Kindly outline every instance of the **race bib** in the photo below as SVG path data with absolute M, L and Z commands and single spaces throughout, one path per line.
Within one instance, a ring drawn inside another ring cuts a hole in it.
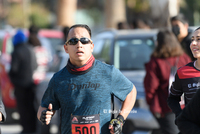
M 71 118 L 71 126 L 72 134 L 100 134 L 100 119 L 99 114 L 94 114 L 96 115 L 82 116 L 72 115 Z

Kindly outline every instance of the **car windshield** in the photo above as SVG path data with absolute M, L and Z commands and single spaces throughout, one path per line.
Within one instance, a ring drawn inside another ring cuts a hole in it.
M 133 39 L 119 39 L 115 41 L 114 50 L 114 66 L 121 70 L 143 70 L 144 68 L 144 64 L 148 62 L 150 58 L 150 56 L 155 46 L 154 40 L 150 38 L 137 38 Z

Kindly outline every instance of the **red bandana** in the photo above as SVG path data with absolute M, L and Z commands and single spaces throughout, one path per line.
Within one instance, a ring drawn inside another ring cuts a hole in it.
M 93 55 L 90 57 L 90 58 L 83 66 L 79 67 L 72 65 L 73 64 L 69 61 L 71 60 L 68 60 L 67 68 L 70 73 L 77 74 L 83 74 L 89 71 L 93 66 L 95 59 Z

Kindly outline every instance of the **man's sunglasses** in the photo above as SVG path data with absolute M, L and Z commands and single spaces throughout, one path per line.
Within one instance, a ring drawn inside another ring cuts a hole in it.
M 81 39 L 77 38 L 72 38 L 67 41 L 66 40 L 66 44 L 72 45 L 76 45 L 78 42 L 79 41 L 83 44 L 87 44 L 92 43 L 92 40 L 88 38 L 84 37 L 80 38 Z

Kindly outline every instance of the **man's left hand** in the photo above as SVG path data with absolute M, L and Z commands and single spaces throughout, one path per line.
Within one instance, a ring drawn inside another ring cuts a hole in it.
M 110 133 L 113 134 L 121 134 L 122 133 L 122 129 L 124 122 L 123 116 L 119 115 L 122 117 L 120 119 L 119 116 L 115 119 L 113 119 L 111 120 L 109 125 Z

